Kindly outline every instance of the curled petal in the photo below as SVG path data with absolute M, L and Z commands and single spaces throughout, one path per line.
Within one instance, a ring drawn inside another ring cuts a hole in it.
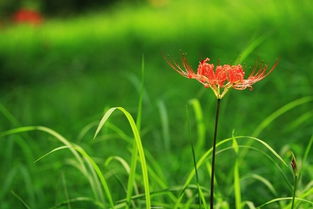
M 250 80 L 246 79 L 244 80 L 240 83 L 233 84 L 232 87 L 233 88 L 237 90 L 244 90 L 248 88 L 251 90 L 252 90 L 252 86 L 253 84 Z
M 193 78 L 195 74 L 193 69 L 192 68 L 188 63 L 187 59 L 185 55 L 183 55 L 182 58 L 182 63 L 185 69 L 189 76 L 187 77 L 192 78 Z M 190 76 L 192 77 L 189 77 Z
M 254 83 L 259 81 L 265 78 L 268 74 L 266 72 L 268 68 L 268 67 L 269 66 L 266 65 L 262 66 L 256 73 L 255 71 L 251 73 L 248 77 L 248 81 L 249 80 Z
M 222 66 L 217 66 L 215 70 L 216 78 L 216 84 L 221 87 L 222 87 L 227 79 L 227 72 L 230 68 L 230 65 L 224 65 Z
M 271 68 L 271 69 L 268 70 L 268 65 L 260 65 L 259 69 L 256 73 L 255 70 L 248 76 L 248 80 L 251 80 L 249 81 L 255 83 L 263 79 L 269 75 L 276 67 L 278 64 L 278 59 Z
M 247 88 L 252 89 L 252 85 L 268 76 L 276 67 L 278 65 L 278 61 L 277 60 L 273 66 L 272 66 L 270 70 L 268 70 L 268 66 L 266 65 L 262 65 L 260 66 L 258 71 L 255 71 L 255 68 L 253 71 L 248 77 L 247 79 L 242 80 L 242 81 L 237 83 L 232 86 L 233 88 L 239 90 L 243 90 Z
M 245 74 L 243 70 L 241 65 L 233 65 L 235 66 L 231 66 L 231 68 L 228 72 L 228 80 L 231 84 L 232 83 L 242 82 L 244 78 L 244 74 Z
M 189 65 L 185 56 L 183 56 L 182 59 L 183 68 L 174 61 L 170 60 L 166 58 L 165 59 L 168 65 L 177 72 L 181 75 L 187 78 L 195 78 L 197 77 L 190 65 Z
M 241 65 L 217 65 L 214 70 L 214 65 L 209 63 L 210 59 L 206 58 L 199 63 L 196 74 L 189 64 L 185 56 L 183 54 L 182 59 L 182 67 L 173 61 L 166 60 L 169 65 L 176 71 L 181 75 L 187 78 L 191 78 L 196 80 L 203 84 L 205 88 L 211 88 L 218 99 L 223 98 L 226 93 L 232 88 L 238 90 L 243 90 L 247 89 L 252 90 L 252 86 L 257 82 L 263 79 L 269 75 L 276 67 L 278 65 L 278 61 L 269 69 L 267 65 L 261 64 L 255 67 L 250 75 L 245 79 L 245 73 Z
M 199 64 L 197 71 L 197 74 L 203 76 L 201 77 L 205 77 L 208 81 L 208 83 L 213 84 L 213 82 L 215 79 L 214 66 L 215 65 L 207 63 L 211 60 L 209 58 L 205 58 L 207 59 L 202 60 Z

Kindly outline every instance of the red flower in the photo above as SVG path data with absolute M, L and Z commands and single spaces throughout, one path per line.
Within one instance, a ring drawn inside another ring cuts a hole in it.
M 26 9 L 19 9 L 13 16 L 13 21 L 17 23 L 26 23 L 30 24 L 37 25 L 43 22 L 43 18 L 39 12 Z
M 183 76 L 189 78 L 197 80 L 204 85 L 204 87 L 212 89 L 217 98 L 221 99 L 228 91 L 231 88 L 238 90 L 243 90 L 247 88 L 252 89 L 252 85 L 268 76 L 275 68 L 279 62 L 276 62 L 269 70 L 267 65 L 260 65 L 257 71 L 254 70 L 246 79 L 244 77 L 245 73 L 241 65 L 217 65 L 214 71 L 214 65 L 207 62 L 211 61 L 208 57 L 200 62 L 196 74 L 195 72 L 188 63 L 186 57 L 182 56 L 182 62 L 183 68 L 175 62 L 171 62 L 167 60 L 168 64 L 176 71 Z

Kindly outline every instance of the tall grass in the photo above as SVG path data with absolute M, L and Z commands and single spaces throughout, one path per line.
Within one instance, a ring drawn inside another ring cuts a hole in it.
M 101 208 L 105 207 L 106 202 L 112 208 L 118 208 L 126 206 L 130 207 L 129 201 L 139 198 L 145 197 L 145 208 L 151 208 L 151 195 L 158 196 L 165 192 L 171 196 L 172 194 L 170 187 L 166 188 L 163 192 L 151 192 L 148 173 L 149 167 L 146 162 L 146 158 L 139 133 L 135 122 L 131 115 L 123 108 L 117 107 L 115 108 L 110 108 L 103 116 L 96 130 L 95 137 L 99 134 L 101 129 L 114 111 L 119 110 L 125 115 L 131 127 L 134 137 L 134 143 L 137 148 L 135 154 L 132 149 L 132 155 L 139 155 L 139 160 L 142 171 L 142 176 L 144 188 L 144 194 L 138 194 L 134 196 L 126 197 L 125 203 L 118 201 L 113 201 L 110 189 L 102 170 L 87 152 L 80 146 L 74 144 L 56 132 L 48 128 L 39 126 L 34 126 L 22 127 L 5 131 L 1 133 L 1 138 L 11 135 L 33 131 L 38 131 L 48 133 L 65 145 L 56 148 L 45 154 L 36 160 L 36 162 L 58 151 L 66 149 L 70 150 L 76 160 L 78 168 L 87 178 L 96 192 L 104 191 L 107 201 L 103 202 L 102 198 L 93 200 L 92 198 L 86 197 L 69 198 L 68 193 L 69 192 L 64 179 L 65 192 L 67 200 L 54 206 L 56 208 L 66 205 L 69 207 L 73 204 L 80 202 L 86 202 L 90 201 Z M 197 172 L 205 163 L 213 149 L 210 149 L 203 154 L 197 162 L 193 149 L 194 166 L 185 182 L 182 186 L 184 189 L 177 199 L 173 197 L 171 202 L 164 202 L 168 207 L 179 208 L 184 205 L 190 208 L 201 207 L 207 208 L 205 198 L 208 194 L 207 190 L 201 186 Z M 284 159 L 268 144 L 264 141 L 255 137 L 243 136 L 233 136 L 230 138 L 222 140 L 216 146 L 220 149 L 217 153 L 218 156 L 229 150 L 234 150 L 237 155 L 242 150 L 247 150 L 251 149 L 264 154 L 274 163 L 286 168 L 289 167 Z M 233 175 L 233 186 L 236 208 L 243 208 L 246 203 L 251 208 L 254 204 L 250 201 L 242 201 L 241 187 L 240 185 L 242 180 L 239 170 L 239 161 L 235 157 Z M 194 202 L 194 197 L 189 197 L 186 203 L 182 203 L 183 197 L 192 187 L 191 183 L 192 177 L 196 177 L 198 196 L 200 203 Z M 313 205 L 313 202 L 304 198 L 309 196 L 313 193 L 313 189 L 305 189 L 302 194 L 299 190 L 299 196 L 294 198 L 300 203 Z M 114 159 L 120 162 L 129 175 L 129 180 L 132 172 L 127 162 L 118 156 L 112 156 L 106 161 L 106 165 Z M 258 179 L 266 185 L 273 194 L 277 195 L 277 192 L 271 183 L 266 179 L 258 175 L 254 175 L 254 179 Z M 293 197 L 279 197 L 268 201 L 258 206 L 258 208 L 262 208 L 273 203 L 281 201 L 291 200 Z M 14 192 L 14 196 L 27 208 L 31 208 L 24 199 Z M 242 146 L 238 143 L 242 141 L 252 141 L 262 146 L 261 147 L 243 144 Z M 312 138 L 304 155 L 304 160 L 306 160 L 311 148 Z M 101 189 L 97 188 L 97 181 L 93 175 L 94 171 L 102 187 Z M 132 183 L 132 188 L 137 188 L 138 185 L 135 180 Z M 155 174 L 150 174 L 153 179 L 158 181 Z M 283 209 L 290 206 L 286 205 L 281 205 Z M 287 172 L 284 168 L 281 172 Z M 155 204 L 163 204 L 156 201 Z M 217 204 L 222 204 L 219 200 Z
M 173 1 L 163 8 L 121 6 L 112 10 L 70 19 L 49 19 L 40 27 L 17 26 L 1 29 L 0 45 L 1 89 L 0 113 L 1 157 L 0 178 L 3 183 L 0 192 L 0 208 L 158 208 L 207 208 L 208 191 L 211 166 L 209 162 L 210 151 L 205 137 L 212 134 L 210 114 L 214 104 L 206 91 L 177 79 L 175 74 L 167 70 L 160 54 L 168 53 L 175 54 L 181 49 L 189 53 L 191 63 L 196 58 L 210 56 L 214 61 L 242 63 L 247 68 L 253 63 L 245 59 L 249 56 L 268 61 L 281 57 L 279 68 L 265 85 L 260 84 L 255 93 L 242 97 L 234 92 L 224 100 L 224 105 L 221 136 L 218 143 L 217 158 L 221 163 L 217 166 L 216 185 L 216 206 L 222 209 L 291 208 L 293 179 L 290 166 L 285 154 L 292 150 L 297 157 L 301 168 L 295 207 L 307 209 L 312 208 L 312 143 L 312 63 L 309 55 L 312 38 L 312 2 L 308 0 L 297 2 L 289 0 L 282 2 L 267 0 L 263 2 L 247 1 L 235 2 L 225 0 L 221 1 Z M 191 134 L 186 134 L 184 111 L 187 103 L 191 110 L 189 128 Z M 141 61 L 142 79 L 134 79 L 128 75 L 138 75 L 138 59 L 144 52 L 146 62 Z M 99 114 L 104 106 L 108 107 L 120 105 L 124 107 L 107 109 L 99 125 Z M 190 140 L 195 144 L 194 155 L 190 150 Z M 126 116 L 126 122 L 119 117 L 117 111 Z M 29 124 L 42 124 L 46 126 L 23 126 Z M 133 99 L 137 89 L 140 99 Z M 233 129 L 240 135 L 246 136 L 231 135 Z M 95 140 L 90 140 L 98 128 Z

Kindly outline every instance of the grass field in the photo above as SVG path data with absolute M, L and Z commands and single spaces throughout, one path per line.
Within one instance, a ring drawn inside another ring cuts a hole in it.
M 195 69 L 200 59 L 210 57 L 214 63 L 232 64 L 238 61 L 249 71 L 256 59 L 272 65 L 279 58 L 279 64 L 272 74 L 254 86 L 253 91 L 230 91 L 222 100 L 218 139 L 216 174 L 215 208 L 228 209 L 262 208 L 273 209 L 291 209 L 294 184 L 290 153 L 294 153 L 300 174 L 294 209 L 313 209 L 313 152 L 311 148 L 313 141 L 313 26 L 312 2 L 308 0 L 297 2 L 289 0 L 283 1 L 266 0 L 262 1 L 190 1 L 179 1 L 169 1 L 164 7 L 140 6 L 119 4 L 108 10 L 101 10 L 68 19 L 48 19 L 41 27 L 9 26 L 1 29 L 0 36 L 0 144 L 0 181 L 0 209 L 25 208 L 150 208 L 209 208 L 210 161 L 216 100 L 213 93 L 198 83 L 181 77 L 167 65 L 164 55 L 179 61 L 182 52 L 186 53 L 190 63 Z M 195 144 L 196 176 L 191 144 Z M 93 138 L 100 123 L 98 135 Z

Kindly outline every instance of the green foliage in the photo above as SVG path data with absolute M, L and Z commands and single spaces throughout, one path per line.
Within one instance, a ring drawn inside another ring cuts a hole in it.
M 313 28 L 312 1 L 306 0 L 299 2 L 266 0 L 261 2 L 244 0 L 235 2 L 229 0 L 215 1 L 169 1 L 161 7 L 118 4 L 115 8 L 66 19 L 47 19 L 43 25 L 37 27 L 1 25 L 0 48 L 0 160 L 0 179 L 3 184 L 0 190 L 0 209 L 23 208 L 144 208 L 156 207 L 172 208 L 206 208 L 209 196 L 210 159 L 215 101 L 214 96 L 200 85 L 179 76 L 168 67 L 162 57 L 169 54 L 175 58 L 185 51 L 191 64 L 195 69 L 200 59 L 210 57 L 214 63 L 241 63 L 249 74 L 251 67 L 257 59 L 271 65 L 279 57 L 281 62 L 271 75 L 263 81 L 255 85 L 253 91 L 231 91 L 223 100 L 218 141 L 216 173 L 216 206 L 222 209 L 241 208 L 287 209 L 291 207 L 293 177 L 286 154 L 290 151 L 294 152 L 300 164 L 299 182 L 296 194 L 295 208 L 311 209 L 313 197 L 312 136 L 313 113 L 312 109 L 313 63 L 311 59 Z M 190 154 L 190 141 L 196 146 L 194 156 Z M 98 120 L 104 109 L 105 113 L 99 125 Z M 128 120 L 122 120 L 118 113 L 126 116 Z M 240 136 L 232 135 L 234 128 Z M 121 106 L 125 108 L 107 108 Z M 96 130 L 97 137 L 93 139 Z

